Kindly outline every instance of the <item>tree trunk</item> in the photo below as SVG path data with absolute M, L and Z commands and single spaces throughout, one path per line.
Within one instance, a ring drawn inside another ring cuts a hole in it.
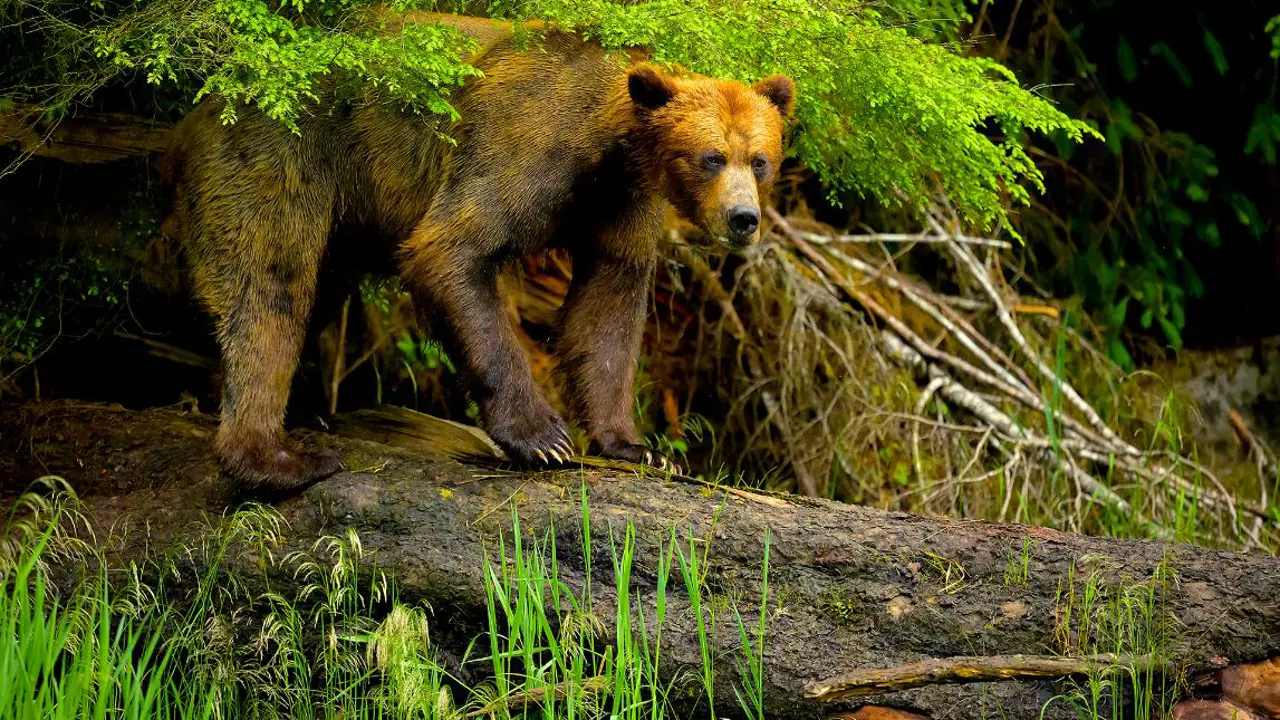
M 1163 599 L 1179 640 L 1170 662 L 1194 679 L 1226 664 L 1263 660 L 1280 651 L 1280 561 L 1267 556 L 1217 551 L 1161 542 L 1082 537 L 1040 528 L 917 516 L 809 499 L 729 492 L 720 487 L 598 470 L 507 472 L 351 437 L 302 433 L 307 442 L 339 449 L 350 469 L 276 504 L 298 545 L 352 526 L 383 568 L 398 579 L 403 598 L 429 600 L 439 622 L 453 627 L 439 641 L 464 643 L 481 630 L 485 604 L 482 551 L 487 541 L 510 529 L 511 505 L 518 509 L 522 525 L 540 534 L 555 524 L 560 578 L 576 590 L 583 586 L 581 487 L 590 507 L 597 598 L 608 602 L 608 535 L 634 522 L 639 544 L 632 596 L 651 604 L 657 547 L 675 529 L 709 544 L 708 585 L 716 595 L 714 641 L 721 708 L 736 708 L 734 653 L 740 642 L 731 606 L 748 618 L 758 613 L 765 531 L 771 532 L 770 607 L 765 650 L 766 710 L 772 719 L 810 718 L 871 703 L 909 709 L 930 718 L 1035 718 L 1060 687 L 1055 675 L 1080 671 L 1109 658 L 1000 658 L 1009 655 L 1062 655 L 1060 624 L 1068 591 L 1098 571 L 1110 586 L 1148 581 L 1161 567 L 1174 570 L 1177 580 L 1163 585 Z M 98 525 L 146 524 L 149 544 L 180 540 L 202 513 L 219 514 L 228 500 L 210 449 L 214 417 L 160 410 L 136 411 L 80 403 L 0 407 L 0 491 L 10 498 L 39 475 L 58 474 L 73 484 Z M 676 587 L 663 636 L 671 667 L 699 664 L 698 638 L 687 600 Z M 1044 718 L 1075 718 L 1066 706 L 1054 702 Z

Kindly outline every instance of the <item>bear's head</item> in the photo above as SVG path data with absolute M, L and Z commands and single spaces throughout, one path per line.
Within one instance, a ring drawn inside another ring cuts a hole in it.
M 649 180 L 685 219 L 699 226 L 711 239 L 731 247 L 742 247 L 758 241 L 762 198 L 767 198 L 783 159 L 783 131 L 793 104 L 794 88 L 790 78 L 777 74 L 750 86 L 732 81 L 667 74 L 653 65 L 641 64 L 629 70 L 628 89 L 638 122 L 639 151 Z

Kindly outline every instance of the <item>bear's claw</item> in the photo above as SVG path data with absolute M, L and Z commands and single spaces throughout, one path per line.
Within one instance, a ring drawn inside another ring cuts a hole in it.
M 651 450 L 640 444 L 627 444 L 604 449 L 601 453 L 603 457 L 620 460 L 652 467 L 661 471 L 677 475 L 683 474 L 683 469 L 677 464 L 668 459 L 664 456 Z
M 489 433 L 511 460 L 519 463 L 546 466 L 559 466 L 568 463 L 574 454 L 566 426 L 560 418 L 554 414 L 540 423 L 529 422 L 525 427 L 535 426 L 531 429 L 523 429 L 519 431 L 510 426 L 494 428 Z

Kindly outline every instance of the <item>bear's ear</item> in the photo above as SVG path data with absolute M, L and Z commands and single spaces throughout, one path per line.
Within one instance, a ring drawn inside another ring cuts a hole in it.
M 794 95 L 794 84 L 787 76 L 780 74 L 775 74 L 764 79 L 753 86 L 753 90 L 770 101 L 784 118 L 788 117 L 792 110 Z
M 677 89 L 676 83 L 669 77 L 663 75 L 654 67 L 647 65 L 640 65 L 631 70 L 628 77 L 628 88 L 631 99 L 638 107 L 649 110 L 655 110 L 664 106 L 675 96 Z

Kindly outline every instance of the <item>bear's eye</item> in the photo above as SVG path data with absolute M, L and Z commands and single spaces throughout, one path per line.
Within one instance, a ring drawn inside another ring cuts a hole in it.
M 757 178 L 763 178 L 768 169 L 768 160 L 763 156 L 758 155 L 753 158 L 752 163 L 752 169 Z
M 707 170 L 713 172 L 717 172 L 725 167 L 727 163 L 726 157 L 723 153 L 716 151 L 712 151 L 703 154 L 700 160 L 702 167 Z

